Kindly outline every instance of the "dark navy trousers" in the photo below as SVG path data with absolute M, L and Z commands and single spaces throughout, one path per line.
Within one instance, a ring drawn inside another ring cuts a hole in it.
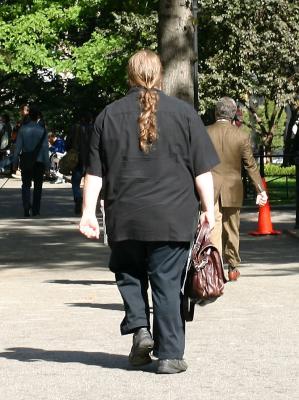
M 34 186 L 33 194 L 32 213 L 40 213 L 40 205 L 41 201 L 43 180 L 43 176 L 45 169 L 44 164 L 40 162 L 36 162 L 32 170 L 27 170 L 21 171 L 22 181 L 22 199 L 24 210 L 29 210 L 31 207 L 31 195 L 30 191 L 33 180 Z
M 83 176 L 83 170 L 82 166 L 78 165 L 72 172 L 72 176 L 71 179 L 73 195 L 74 201 L 82 200 L 82 194 L 80 186 L 81 180 Z
M 150 283 L 152 293 L 153 311 L 153 323 L 154 355 L 160 359 L 182 359 L 185 347 L 185 324 L 182 314 L 181 287 L 183 273 L 185 269 L 190 244 L 186 242 L 150 242 L 129 240 L 110 243 L 111 250 L 110 265 L 111 271 L 115 273 L 116 282 L 124 303 L 125 316 L 121 324 L 121 331 L 123 335 L 131 333 L 140 327 L 150 327 L 150 311 L 148 297 L 148 288 Z

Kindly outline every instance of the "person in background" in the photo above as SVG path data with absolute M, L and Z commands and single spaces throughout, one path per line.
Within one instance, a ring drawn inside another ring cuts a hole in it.
M 64 154 L 65 152 L 65 143 L 64 139 L 58 136 L 57 136 L 55 132 L 51 132 L 48 136 L 49 142 L 49 151 L 52 153 L 57 153 Z
M 17 142 L 16 141 L 18 132 L 21 126 L 25 124 L 29 121 L 29 106 L 28 104 L 24 104 L 19 107 L 19 112 L 20 118 L 14 127 L 13 126 L 12 134 L 11 138 L 13 143 Z
M 239 253 L 239 240 L 240 210 L 243 200 L 243 188 L 241 172 L 243 164 L 256 189 L 257 193 L 256 204 L 261 206 L 266 204 L 267 197 L 257 165 L 253 156 L 250 141 L 250 135 L 243 131 L 232 123 L 237 110 L 237 106 L 234 100 L 228 97 L 223 97 L 217 102 L 215 110 L 216 123 L 207 126 L 207 130 L 220 159 L 220 163 L 212 169 L 214 185 L 215 201 L 215 212 L 216 224 L 210 238 L 214 244 L 223 255 L 224 259 L 228 265 L 228 272 L 229 280 L 234 281 L 238 279 L 240 275 L 238 267 L 241 261 Z
M 0 118 L 0 172 L 4 172 L 5 168 L 5 167 L 9 166 L 10 161 L 11 141 L 11 137 L 12 127 L 11 127 L 9 115 L 5 113 Z
M 46 128 L 46 124 L 42 113 L 43 112 L 39 111 L 37 123 L 43 128 Z
M 81 187 L 80 187 L 82 178 L 85 176 L 89 145 L 91 134 L 93 130 L 93 124 L 94 122 L 92 114 L 87 112 L 82 114 L 79 123 L 73 125 L 66 139 L 66 151 L 68 151 L 72 148 L 76 149 L 78 153 L 78 164 L 72 172 L 72 176 L 71 181 L 72 185 L 73 197 L 75 205 L 74 210 L 76 215 L 81 215 L 82 211 L 82 196 Z
M 11 149 L 12 153 L 14 152 L 17 139 L 18 132 L 22 125 L 26 124 L 29 120 L 29 105 L 27 104 L 22 104 L 19 108 L 19 112 L 20 118 L 17 122 L 15 126 L 13 127 L 11 135 Z M 14 167 L 16 167 L 14 171 L 12 164 L 11 173 L 12 178 L 20 178 L 21 174 L 21 172 L 18 167 L 18 165 Z
M 43 177 L 45 170 L 49 170 L 49 161 L 48 138 L 45 129 L 37 123 L 38 117 L 38 110 L 35 106 L 30 106 L 29 117 L 29 121 L 20 127 L 17 138 L 13 161 L 14 169 L 16 169 L 18 164 L 18 160 L 21 153 L 32 152 L 41 140 L 43 138 L 40 149 L 32 168 L 21 170 L 22 184 L 22 200 L 24 211 L 24 216 L 29 218 L 32 211 L 32 216 L 36 216 L 40 215 L 40 210 L 42 191 Z M 32 181 L 34 182 L 33 201 L 31 205 L 31 194 L 30 192 Z
M 56 180 L 51 182 L 55 184 L 64 183 L 65 181 L 63 176 L 64 175 L 59 172 L 59 162 L 64 155 L 65 153 L 65 143 L 64 139 L 58 136 L 57 136 L 55 132 L 51 132 L 48 136 L 49 143 L 50 163 L 50 175 L 51 173 L 53 178 Z
M 84 202 L 80 230 L 87 238 L 99 238 L 99 227 L 95 213 L 98 196 L 103 185 L 107 233 L 111 252 L 109 266 L 115 278 L 124 303 L 125 315 L 120 327 L 122 335 L 133 334 L 133 342 L 129 358 L 131 364 L 138 367 L 151 362 L 151 350 L 158 359 L 157 374 L 172 374 L 185 371 L 188 363 L 183 359 L 185 344 L 185 324 L 181 312 L 182 299 L 181 286 L 189 249 L 198 223 L 199 203 L 200 197 L 202 210 L 201 221 L 207 221 L 213 229 L 214 221 L 213 184 L 210 169 L 218 163 L 218 158 L 199 116 L 190 105 L 176 98 L 168 96 L 162 91 L 162 67 L 158 55 L 148 50 L 141 50 L 131 57 L 128 64 L 128 74 L 130 89 L 126 96 L 106 107 L 97 118 L 91 140 L 87 173 L 84 185 Z M 153 334 L 152 338 L 148 294 L 149 281 L 152 289 L 153 311 Z
M 12 127 L 11 127 L 9 115 L 5 113 L 1 116 L 0 121 L 0 146 L 1 150 L 5 150 L 10 149 L 11 143 L 11 139 Z

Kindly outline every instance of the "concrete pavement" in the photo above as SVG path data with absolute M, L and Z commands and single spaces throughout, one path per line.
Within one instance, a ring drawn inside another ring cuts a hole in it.
M 77 230 L 78 218 L 74 217 L 70 185 L 45 185 L 41 217 L 37 219 L 23 219 L 20 204 L 20 180 L 0 181 L 0 244 L 0 302 L 1 318 L 0 341 L 0 400 L 78 400 L 113 399 L 148 400 L 152 399 L 181 400 L 201 399 L 212 400 L 298 400 L 299 352 L 298 298 L 299 276 L 299 240 L 284 233 L 280 236 L 252 237 L 246 233 L 257 228 L 257 213 L 247 208 L 242 214 L 241 235 L 241 255 L 243 260 L 240 281 L 226 284 L 224 296 L 216 302 L 203 308 L 196 307 L 195 321 L 187 324 L 186 357 L 190 367 L 186 373 L 169 376 L 155 375 L 155 362 L 142 370 L 135 370 L 128 365 L 127 356 L 131 346 L 131 336 L 120 337 L 119 324 L 123 316 L 123 306 L 111 273 L 107 268 L 109 249 L 99 242 L 89 241 L 80 235 Z M 293 229 L 295 212 L 286 209 L 272 211 L 272 220 L 276 229 Z

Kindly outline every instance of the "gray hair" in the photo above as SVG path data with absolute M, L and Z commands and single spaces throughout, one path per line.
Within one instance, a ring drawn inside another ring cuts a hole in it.
M 231 120 L 233 119 L 235 115 L 237 110 L 237 106 L 235 102 L 232 98 L 228 97 L 224 97 L 220 99 L 219 99 L 216 105 L 215 110 L 215 114 L 216 120 L 221 119 Z

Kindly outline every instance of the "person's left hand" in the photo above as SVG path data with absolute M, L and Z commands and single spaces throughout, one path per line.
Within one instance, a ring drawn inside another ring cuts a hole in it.
M 259 193 L 256 198 L 256 204 L 260 206 L 264 206 L 267 202 L 268 198 L 266 191 L 263 191 Z

